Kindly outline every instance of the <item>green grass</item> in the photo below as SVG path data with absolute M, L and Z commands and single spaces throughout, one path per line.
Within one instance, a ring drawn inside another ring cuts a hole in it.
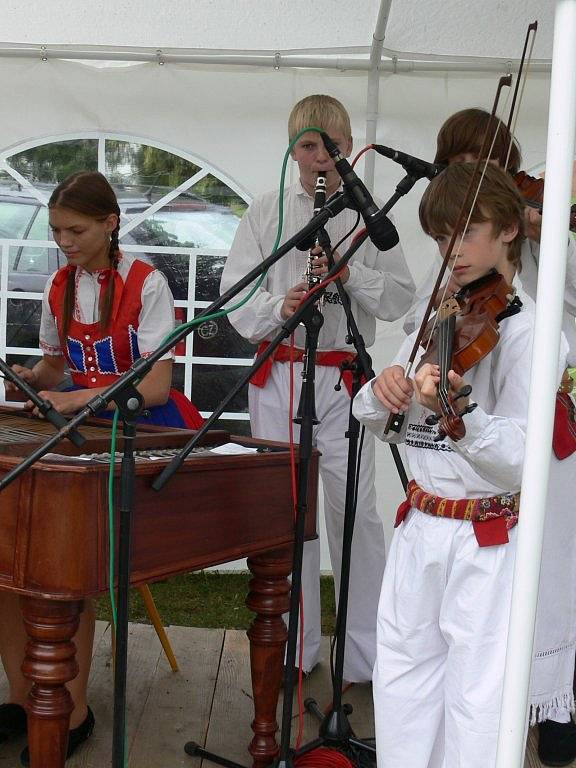
M 153 597 L 164 624 L 209 628 L 247 629 L 254 615 L 245 607 L 245 600 L 248 593 L 248 583 L 251 577 L 249 573 L 232 573 L 198 572 L 177 577 L 150 585 Z M 329 576 L 321 576 L 322 634 L 332 634 L 334 628 L 335 606 L 333 578 Z M 130 620 L 139 623 L 150 623 L 147 613 L 137 590 L 132 590 L 130 597 Z M 108 597 L 100 597 L 97 602 L 97 618 L 110 621 L 111 617 L 110 605 Z

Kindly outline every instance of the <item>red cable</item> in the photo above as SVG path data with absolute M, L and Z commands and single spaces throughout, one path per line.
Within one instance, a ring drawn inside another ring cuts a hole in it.
M 337 750 L 323 747 L 319 747 L 301 755 L 297 755 L 294 760 L 294 765 L 298 768 L 357 768 L 357 764 L 353 762 L 345 755 Z
M 361 149 L 355 157 L 351 164 L 353 168 L 357 162 L 362 155 L 371 149 L 373 149 L 373 144 L 370 144 Z

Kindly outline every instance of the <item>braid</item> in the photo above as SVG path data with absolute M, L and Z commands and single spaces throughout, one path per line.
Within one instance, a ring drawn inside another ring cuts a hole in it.
M 75 301 L 75 271 L 71 271 L 67 276 L 67 280 L 64 299 L 63 315 L 62 322 L 63 326 L 62 331 L 64 337 L 66 337 L 68 333 L 73 314 Z
M 100 321 L 99 321 L 101 329 L 106 329 L 110 322 L 114 298 L 114 281 L 112 278 L 109 282 L 106 293 L 101 302 Z M 109 254 L 110 265 L 112 270 L 117 270 L 120 258 L 119 238 L 120 220 L 119 210 L 118 213 L 118 222 L 110 237 Z
M 110 244 L 109 249 L 109 257 L 111 266 L 113 269 L 117 269 L 119 261 L 120 255 L 119 240 L 120 218 L 119 211 L 118 214 L 118 222 L 116 227 L 111 234 Z

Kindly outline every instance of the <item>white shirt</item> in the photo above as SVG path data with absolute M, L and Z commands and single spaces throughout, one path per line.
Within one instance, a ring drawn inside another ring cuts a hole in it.
M 174 328 L 174 301 L 165 276 L 158 270 L 154 270 L 144 280 L 141 296 L 142 305 L 140 313 L 137 338 L 140 353 L 143 358 L 153 352 Z M 76 268 L 76 287 L 74 317 L 79 322 L 89 324 L 97 322 L 99 317 L 99 301 L 101 286 L 99 279 L 99 271 L 89 272 L 81 267 Z M 45 355 L 62 356 L 62 351 L 55 319 L 50 306 L 48 297 L 55 273 L 48 280 L 44 289 L 41 320 L 39 336 L 40 347 Z M 135 257 L 122 253 L 118 266 L 118 272 L 125 282 Z M 175 355 L 171 352 L 165 354 L 161 359 L 171 359 Z
M 373 344 L 375 336 L 375 319 L 396 320 L 411 306 L 414 289 L 414 285 L 400 245 L 385 252 L 378 251 L 368 239 L 349 261 L 350 276 L 344 287 L 350 298 L 353 313 L 367 347 Z M 287 291 L 303 280 L 309 253 L 293 249 L 273 265 L 259 290 L 246 305 L 229 316 L 230 322 L 240 334 L 254 343 L 273 338 L 283 323 L 280 312 Z M 278 225 L 278 191 L 273 191 L 255 199 L 244 216 L 239 226 L 222 275 L 221 294 L 272 253 Z M 348 350 L 352 348 L 346 341 L 346 320 L 335 285 L 327 289 L 323 310 L 324 324 L 320 333 L 318 348 L 322 350 Z M 284 191 L 284 223 L 281 242 L 284 242 L 307 224 L 313 216 L 313 200 L 298 181 Z M 333 247 L 350 231 L 356 220 L 356 213 L 348 209 L 329 221 L 326 227 Z M 305 331 L 300 325 L 295 334 L 295 344 L 304 347 Z M 348 236 L 338 248 L 340 255 L 344 254 L 352 239 Z M 241 297 L 248 293 L 249 289 L 242 292 Z
M 562 328 L 569 345 L 567 364 L 571 366 L 576 366 L 576 244 L 572 236 L 569 236 L 568 242 L 565 289 L 562 324 Z M 518 276 L 523 288 L 532 299 L 536 300 L 540 247 L 539 243 L 529 240 L 524 240 L 522 247 L 521 257 L 522 269 Z
M 449 438 L 433 443 L 438 427 L 425 425 L 425 417 L 431 413 L 414 399 L 404 421 L 402 433 L 383 433 L 389 413 L 375 396 L 369 381 L 354 399 L 353 414 L 381 439 L 390 442 L 405 442 L 409 470 L 416 482 L 427 491 L 445 498 L 479 498 L 520 491 L 526 432 L 529 382 L 534 325 L 534 303 L 524 294 L 520 294 L 524 306 L 520 312 L 499 322 L 500 339 L 493 351 L 463 376 L 472 387 L 471 399 L 479 405 L 473 412 L 464 416 L 466 435 L 456 443 Z M 393 364 L 405 367 L 416 336 L 415 332 L 405 340 Z M 565 364 L 567 345 L 563 336 L 558 373 L 558 384 Z

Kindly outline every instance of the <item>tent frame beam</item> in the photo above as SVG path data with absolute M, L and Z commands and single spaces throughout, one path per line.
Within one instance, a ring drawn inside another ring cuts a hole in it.
M 210 65 L 231 67 L 238 66 L 250 66 L 277 69 L 306 68 L 330 70 L 345 72 L 411 73 L 424 72 L 512 72 L 518 70 L 519 59 L 478 57 L 427 56 L 391 51 L 382 47 L 383 40 L 375 38 L 369 56 L 358 56 L 359 48 L 351 48 L 349 55 L 344 48 L 326 49 L 312 55 L 306 52 L 288 51 L 242 53 L 229 51 L 172 49 L 98 46 L 64 46 L 0 43 L 0 58 L 38 59 L 45 62 L 56 59 L 87 61 L 138 63 Z M 551 60 L 539 59 L 531 63 L 531 71 L 550 72 Z M 387 57 L 374 66 L 373 59 L 378 49 Z M 389 6 L 392 0 L 382 0 L 382 7 Z

